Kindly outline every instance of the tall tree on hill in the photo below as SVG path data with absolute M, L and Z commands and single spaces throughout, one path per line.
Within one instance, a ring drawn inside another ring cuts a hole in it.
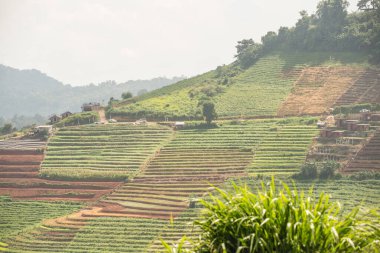
M 256 43 L 251 39 L 245 39 L 241 41 L 238 41 L 238 45 L 236 46 L 237 52 L 238 53 L 234 56 L 236 57 L 239 64 L 242 68 L 247 68 L 256 62 L 260 57 L 262 53 L 262 45 L 258 43 Z
M 215 107 L 214 103 L 210 101 L 207 101 L 202 104 L 202 113 L 207 124 L 210 125 L 212 121 L 213 120 L 217 117 L 216 110 L 215 112 Z

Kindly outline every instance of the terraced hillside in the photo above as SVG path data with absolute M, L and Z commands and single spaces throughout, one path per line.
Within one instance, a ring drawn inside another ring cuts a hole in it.
M 369 141 L 357 154 L 352 161 L 351 160 L 345 168 L 344 167 L 344 172 L 348 173 L 364 171 L 380 171 L 380 130 L 377 130 L 374 135 Z
M 380 103 L 380 68 L 374 68 L 372 69 L 368 69 L 362 72 L 361 74 L 354 84 L 349 87 L 341 96 L 336 102 L 334 106 L 345 105 L 365 103 Z
M 77 210 L 81 207 L 81 204 L 74 202 L 50 202 L 36 201 L 14 200 L 4 196 L 0 196 L 0 215 L 1 219 L 0 226 L 0 241 L 4 241 L 8 238 L 14 238 L 17 234 L 30 229 L 39 224 L 43 219 L 53 218 L 68 214 Z
M 126 251 L 126 245 L 133 244 L 133 234 L 143 233 L 144 222 L 152 224 L 146 238 L 154 239 L 160 232 L 169 230 L 166 220 L 174 216 L 178 220 L 187 220 L 186 215 L 190 202 L 193 197 L 198 197 L 211 190 L 210 183 L 218 185 L 228 178 L 247 176 L 247 167 L 251 163 L 255 152 L 264 140 L 273 134 L 273 127 L 288 129 L 305 126 L 305 132 L 314 133 L 314 128 L 307 126 L 309 119 L 274 120 L 259 120 L 224 123 L 219 128 L 207 129 L 194 129 L 177 131 L 175 135 L 159 149 L 139 175 L 123 185 L 94 205 L 88 207 L 64 217 L 44 222 L 32 231 L 28 231 L 9 244 L 15 252 L 24 250 L 25 245 L 32 243 L 35 251 L 43 250 L 49 245 L 49 251 L 61 251 L 68 249 L 68 252 L 80 252 L 87 248 L 89 252 L 103 252 L 108 250 L 111 245 L 125 243 L 119 248 L 115 247 L 115 251 Z M 283 167 L 272 167 L 272 173 L 282 173 Z M 100 238 L 103 231 L 112 231 L 109 237 Z M 116 223 L 124 226 L 120 230 L 112 228 Z M 309 143 L 305 142 L 296 144 L 307 147 Z M 132 236 L 125 236 L 129 230 Z M 96 240 L 99 244 L 88 243 Z M 141 227 L 135 222 L 142 222 Z
M 171 131 L 167 127 L 155 126 L 144 126 L 122 125 L 118 124 L 116 125 L 92 125 L 76 127 L 69 127 L 61 129 L 49 142 L 47 149 L 47 153 L 41 168 L 41 176 L 49 178 L 69 179 L 84 180 L 123 180 L 137 174 L 149 157 L 154 155 L 156 151 L 163 142 L 171 137 Z
M 293 86 L 292 92 L 282 104 L 277 113 L 280 116 L 315 114 L 322 114 L 334 105 L 337 101 L 349 88 L 355 84 L 362 75 L 366 73 L 362 68 L 354 67 L 310 67 L 302 70 L 301 74 L 295 82 Z
M 374 92 L 378 91 L 378 70 L 365 70 L 369 65 L 365 56 L 355 53 L 344 52 L 340 53 L 322 52 L 311 53 L 289 52 L 277 52 L 265 56 L 259 59 L 254 65 L 247 69 L 241 69 L 234 63 L 227 66 L 221 66 L 214 70 L 201 75 L 163 88 L 139 97 L 116 104 L 109 112 L 113 115 L 123 116 L 129 118 L 137 118 L 145 116 L 149 118 L 162 119 L 166 117 L 173 119 L 183 119 L 196 118 L 201 119 L 201 109 L 198 105 L 201 100 L 207 97 L 215 102 L 217 114 L 222 118 L 250 118 L 248 117 L 295 115 L 321 113 L 335 104 L 344 93 L 360 83 L 363 78 L 367 78 L 364 83 Z M 364 96 L 356 102 L 370 102 L 375 99 Z M 368 85 L 367 80 L 373 83 Z

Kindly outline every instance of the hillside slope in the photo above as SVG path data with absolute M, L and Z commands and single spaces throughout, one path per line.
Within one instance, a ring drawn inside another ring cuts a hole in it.
M 247 69 L 241 69 L 233 63 L 227 66 L 221 66 L 214 70 L 198 76 L 176 83 L 134 99 L 124 101 L 115 105 L 109 112 L 113 115 L 133 118 L 144 117 L 158 119 L 178 119 L 201 118 L 200 100 L 209 99 L 214 101 L 217 113 L 221 118 L 225 118 L 296 115 L 309 114 L 320 114 L 336 104 L 373 102 L 378 102 L 379 98 L 372 94 L 378 94 L 380 71 L 378 67 L 369 65 L 366 56 L 358 53 L 340 52 L 316 52 L 312 53 L 300 52 L 275 52 L 262 57 L 253 65 Z M 373 96 L 358 96 L 363 94 L 357 92 L 357 86 Z

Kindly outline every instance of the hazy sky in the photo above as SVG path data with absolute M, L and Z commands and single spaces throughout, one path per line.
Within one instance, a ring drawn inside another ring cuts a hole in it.
M 146 0 L 0 0 L 0 64 L 22 69 L 37 69 L 67 84 L 80 85 L 91 83 L 98 83 L 105 80 L 114 80 L 121 82 L 133 79 L 148 79 L 160 76 L 177 76 L 182 75 L 191 76 L 213 69 L 219 65 L 232 62 L 237 41 L 246 38 L 257 40 L 269 30 L 277 30 L 281 26 L 293 26 L 299 16 L 299 11 L 304 9 L 313 13 L 319 0 Z M 350 10 L 356 10 L 357 0 L 350 0 Z

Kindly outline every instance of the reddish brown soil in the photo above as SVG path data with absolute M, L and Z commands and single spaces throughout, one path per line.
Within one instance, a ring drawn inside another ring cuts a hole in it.
M 44 179 L 38 178 L 38 171 L 41 163 L 45 156 L 39 152 L 31 150 L 11 149 L 0 149 L 0 195 L 8 195 L 14 198 L 50 201 L 62 200 L 79 201 L 95 201 L 101 197 L 111 192 L 121 184 L 121 182 L 91 182 L 69 181 L 61 181 Z
M 361 68 L 349 67 L 310 67 L 304 69 L 300 74 L 294 85 L 292 92 L 283 103 L 280 107 L 277 113 L 278 116 L 309 115 L 321 114 L 325 112 L 330 108 L 334 106 L 341 97 L 344 94 L 359 81 L 363 75 L 366 75 L 366 70 Z

